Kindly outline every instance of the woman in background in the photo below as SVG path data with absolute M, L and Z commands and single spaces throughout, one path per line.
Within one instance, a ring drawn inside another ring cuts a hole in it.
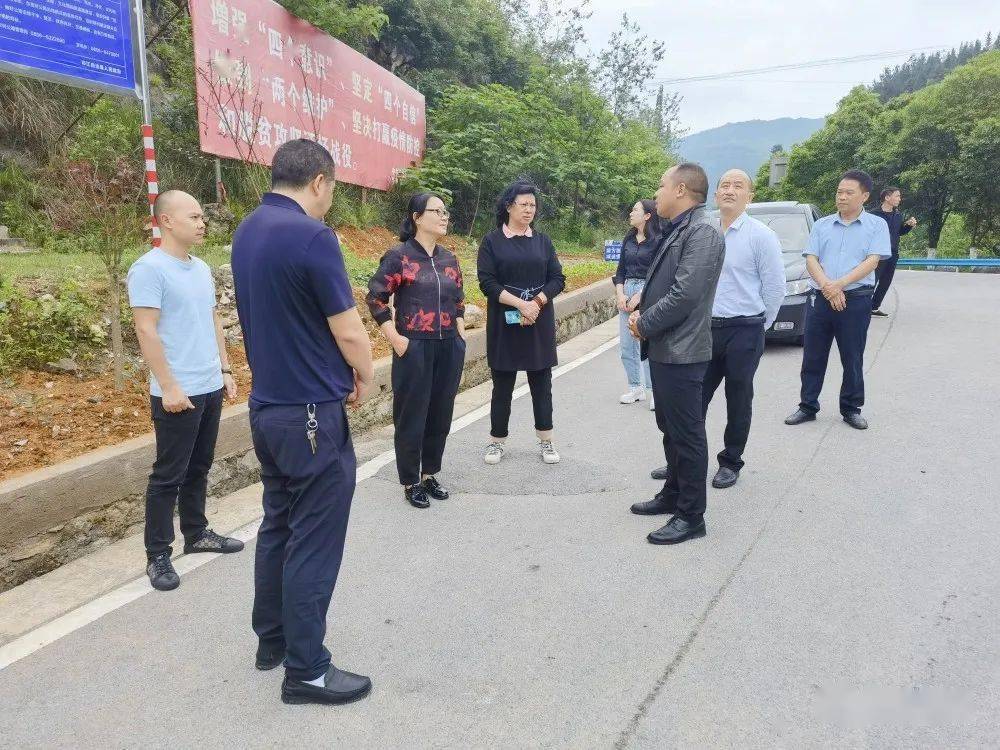
M 615 286 L 620 325 L 620 354 L 627 379 L 629 390 L 620 397 L 621 404 L 631 404 L 643 400 L 648 392 L 649 410 L 655 410 L 648 362 L 640 362 L 640 342 L 630 334 L 628 326 L 628 315 L 637 308 L 648 270 L 656 251 L 660 237 L 660 223 L 654 200 L 640 200 L 635 203 L 629 216 L 631 228 L 624 238 L 617 269 L 612 281 Z

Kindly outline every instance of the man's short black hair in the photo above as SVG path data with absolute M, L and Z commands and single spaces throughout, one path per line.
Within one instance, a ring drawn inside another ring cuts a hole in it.
M 704 169 L 698 164 L 691 162 L 683 162 L 677 165 L 673 177 L 674 184 L 684 183 L 688 191 L 702 202 L 706 202 L 709 186 L 708 178 Z
M 320 143 L 307 139 L 295 139 L 282 144 L 275 153 L 271 167 L 271 184 L 273 189 L 280 187 L 298 189 L 305 187 L 321 173 L 332 181 L 335 177 L 335 163 L 330 153 Z
M 864 192 L 871 193 L 874 185 L 872 177 L 867 172 L 860 170 L 849 170 L 842 175 L 841 180 L 852 180 L 858 182 Z

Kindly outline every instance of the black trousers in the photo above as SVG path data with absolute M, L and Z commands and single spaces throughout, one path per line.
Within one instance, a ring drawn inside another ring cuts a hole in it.
M 492 370 L 492 378 L 493 386 L 491 400 L 491 436 L 495 438 L 506 438 L 509 433 L 509 419 L 517 372 Z M 539 431 L 548 431 L 553 429 L 552 414 L 552 371 L 550 367 L 542 370 L 526 372 L 532 400 L 535 429 Z
M 708 363 L 680 364 L 666 364 L 650 360 L 650 367 L 655 403 L 656 424 L 663 434 L 663 445 L 666 461 L 672 470 L 662 492 L 669 498 L 676 498 L 677 515 L 697 520 L 705 513 L 707 498 L 708 451 L 703 408 L 703 384 Z
M 315 454 L 306 436 L 306 405 L 262 405 L 250 401 L 250 420 L 255 452 L 261 464 L 264 516 L 257 538 L 255 562 L 255 594 L 252 618 L 253 629 L 263 644 L 286 648 L 285 671 L 290 679 L 313 680 L 326 673 L 330 663 L 330 654 L 323 644 L 327 612 L 342 561 L 344 545 L 356 479 L 356 461 L 343 402 L 327 402 L 316 405 L 317 434 Z
M 880 259 L 876 271 L 876 277 L 877 279 L 872 300 L 872 309 L 875 310 L 880 308 L 885 297 L 892 282 L 898 261 L 898 256 L 891 256 L 893 257 Z
M 713 358 L 708 364 L 703 383 L 703 415 L 707 414 L 708 407 L 717 388 L 724 378 L 727 413 L 727 421 L 724 437 L 724 450 L 718 454 L 719 465 L 739 472 L 745 464 L 742 458 L 751 428 L 754 377 L 764 350 L 765 341 L 763 319 L 726 319 L 718 324 L 713 320 Z
M 801 375 L 801 394 L 800 409 L 814 413 L 820 410 L 819 397 L 823 386 L 832 342 L 836 340 L 843 369 L 843 378 L 840 393 L 840 410 L 842 414 L 860 413 L 864 403 L 863 357 L 872 310 L 871 288 L 865 291 L 848 293 L 846 309 L 840 312 L 835 311 L 822 294 L 814 291 L 810 293 L 810 308 L 806 324 Z
M 175 505 L 179 511 L 181 531 L 186 541 L 194 543 L 207 527 L 205 512 L 208 473 L 213 462 L 223 401 L 223 389 L 214 392 L 188 397 L 196 408 L 174 413 L 164 411 L 161 397 L 151 396 L 151 411 L 156 443 L 156 458 L 147 485 L 144 540 L 148 559 L 165 552 L 170 554 L 175 536 L 173 521 Z
M 403 357 L 393 356 L 392 371 L 394 439 L 397 469 L 400 483 L 407 486 L 417 484 L 422 474 L 433 475 L 440 471 L 447 438 L 450 430 L 455 400 L 463 370 L 466 346 L 462 337 L 456 337 L 441 339 L 411 339 Z

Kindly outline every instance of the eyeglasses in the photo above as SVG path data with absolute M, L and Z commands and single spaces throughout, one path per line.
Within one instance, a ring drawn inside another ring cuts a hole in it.
M 431 209 L 426 209 L 426 212 L 432 212 L 438 214 L 439 217 L 446 219 L 450 217 L 450 213 L 447 209 L 437 208 Z
M 537 207 L 535 202 L 529 203 L 523 203 L 515 202 L 513 205 L 519 208 L 524 209 L 534 209 Z

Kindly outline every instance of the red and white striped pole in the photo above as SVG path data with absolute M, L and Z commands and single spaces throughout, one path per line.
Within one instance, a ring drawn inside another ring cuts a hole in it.
M 152 125 L 144 124 L 141 129 L 142 133 L 145 164 L 145 176 L 147 187 L 152 234 L 152 247 L 159 247 L 161 243 L 161 234 L 153 210 L 153 205 L 159 192 L 155 158 L 155 148 Z
M 143 0 L 134 0 L 134 11 L 136 19 L 137 43 L 141 45 L 141 51 L 139 55 L 139 74 L 143 115 L 143 124 L 141 128 L 145 163 L 145 168 L 152 234 L 152 247 L 160 247 L 162 237 L 153 212 L 153 204 L 159 192 L 155 158 L 155 147 L 153 134 L 151 105 L 144 25 L 144 11 Z

